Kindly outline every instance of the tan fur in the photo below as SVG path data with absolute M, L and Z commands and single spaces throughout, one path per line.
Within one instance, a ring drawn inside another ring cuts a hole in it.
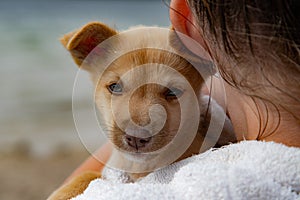
M 101 115 L 101 123 L 110 140 L 121 150 L 134 153 L 137 150 L 124 143 L 124 130 L 128 127 L 133 126 L 134 123 L 141 127 L 146 127 L 151 122 L 150 130 L 158 128 L 163 114 L 154 112 L 153 122 L 150 121 L 149 110 L 151 107 L 157 104 L 161 105 L 166 111 L 166 122 L 158 133 L 151 138 L 151 144 L 139 150 L 142 153 L 152 152 L 156 150 L 160 149 L 172 141 L 179 127 L 183 116 L 187 122 L 193 120 L 189 114 L 193 112 L 195 105 L 191 105 L 189 100 L 194 91 L 198 97 L 198 101 L 201 102 L 200 93 L 204 81 L 202 77 L 192 65 L 183 58 L 172 52 L 150 48 L 133 51 L 121 56 L 112 63 L 103 73 L 99 81 L 96 72 L 87 66 L 83 67 L 90 73 L 96 89 L 95 98 L 96 103 Z M 90 52 L 101 42 L 118 33 L 102 23 L 93 22 L 88 24 L 79 30 L 66 35 L 60 40 L 67 50 L 69 50 L 76 63 L 80 66 Z M 186 151 L 178 160 L 183 159 L 199 152 L 202 143 L 207 129 L 206 125 L 201 123 L 197 134 L 191 145 Z M 143 167 L 138 164 L 132 164 L 132 161 L 119 154 L 114 154 L 109 162 L 123 166 L 130 166 L 134 170 Z M 70 193 L 72 189 L 76 193 L 80 193 L 83 187 L 77 186 L 75 184 L 82 184 L 82 179 L 75 180 L 69 185 L 64 187 L 55 194 L 59 196 Z M 180 105 L 178 98 L 170 99 L 165 97 L 165 92 L 169 89 L 165 86 L 179 88 L 185 91 L 180 99 L 183 99 Z M 124 92 L 121 96 L 112 95 L 108 88 L 109 84 L 120 81 L 124 87 Z M 130 177 L 133 181 L 148 174 L 146 173 L 131 173 Z M 147 36 L 134 39 L 141 40 L 141 47 L 147 46 Z M 178 74 L 185 78 L 188 84 L 192 86 L 191 90 L 183 85 L 187 85 Z M 159 34 L 157 37 L 157 44 L 165 45 L 166 41 L 161 41 Z M 129 115 L 125 109 L 124 102 L 129 102 Z M 117 115 L 119 124 L 114 121 L 115 114 Z M 140 67 L 140 65 L 152 63 L 146 67 Z M 143 80 L 151 82 L 147 84 L 143 84 Z M 169 66 L 170 70 L 166 69 L 163 65 Z M 232 141 L 235 139 L 230 138 L 225 141 Z M 164 83 L 163 85 L 159 84 L 154 84 L 158 82 Z M 143 166 L 146 171 L 148 166 Z M 136 87 L 140 83 L 141 87 Z M 129 70 L 133 70 L 131 74 Z
M 97 178 L 101 177 L 100 173 L 92 172 L 86 172 L 82 174 L 81 174 L 68 182 L 68 183 L 64 185 L 60 188 L 51 194 L 51 196 L 47 199 L 50 200 L 67 200 L 72 198 L 75 197 L 83 192 L 87 187 L 91 181 Z
M 111 106 L 112 96 L 107 89 L 108 84 L 112 82 L 117 82 L 122 75 L 130 70 L 135 68 L 140 65 L 148 63 L 152 63 L 150 67 L 154 69 L 142 69 L 139 71 L 135 70 L 124 82 L 125 87 L 127 86 L 128 90 L 134 89 L 135 85 L 138 81 L 153 80 L 154 83 L 157 78 L 163 77 L 166 82 L 175 82 L 174 77 L 170 72 L 159 66 L 154 63 L 164 64 L 169 66 L 183 74 L 190 83 L 195 91 L 200 91 L 203 81 L 201 77 L 193 67 L 186 61 L 177 55 L 159 50 L 148 49 L 146 50 L 141 50 L 127 54 L 118 59 L 105 71 L 96 88 L 96 102 L 101 113 L 105 116 L 103 126 L 106 126 L 111 128 L 108 134 L 114 144 L 121 148 L 131 151 L 122 142 L 123 131 L 111 120 L 113 119 L 112 110 L 116 110 L 120 118 L 124 120 L 123 128 L 124 130 L 130 117 L 137 125 L 144 126 L 148 124 L 150 120 L 148 113 L 151 106 L 155 104 L 159 104 L 163 106 L 167 112 L 167 120 L 166 124 L 160 133 L 153 137 L 155 143 L 148 149 L 144 149 L 143 152 L 154 151 L 161 148 L 171 141 L 173 137 L 172 133 L 176 133 L 181 120 L 180 117 L 181 115 L 179 102 L 176 99 L 172 100 L 166 100 L 164 97 L 164 92 L 168 89 L 157 84 L 147 84 L 135 90 L 133 94 L 129 96 L 123 95 L 119 97 L 115 98 L 113 108 Z M 122 116 L 126 107 L 123 102 L 129 101 L 129 109 L 131 116 Z M 160 116 L 157 116 L 156 120 L 160 120 Z M 111 126 L 107 126 L 107 124 L 113 125 Z

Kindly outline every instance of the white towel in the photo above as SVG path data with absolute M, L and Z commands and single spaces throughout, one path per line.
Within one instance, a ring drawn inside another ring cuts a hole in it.
M 123 183 L 99 179 L 92 181 L 84 193 L 72 199 L 75 200 L 105 200 L 122 199 L 126 200 L 155 199 L 174 199 L 178 200 L 205 199 L 287 199 L 300 199 L 300 148 L 294 148 L 271 142 L 246 141 L 236 144 L 232 144 L 219 149 L 210 150 L 200 155 L 197 155 L 174 164 L 152 173 L 140 181 L 135 183 Z

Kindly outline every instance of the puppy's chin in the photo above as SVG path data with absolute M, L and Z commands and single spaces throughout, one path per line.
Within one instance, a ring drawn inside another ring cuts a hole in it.
M 139 163 L 142 163 L 146 161 L 149 161 L 156 158 L 159 154 L 155 153 L 145 153 L 135 152 L 137 153 L 132 152 L 128 152 L 122 151 L 122 155 L 128 160 Z

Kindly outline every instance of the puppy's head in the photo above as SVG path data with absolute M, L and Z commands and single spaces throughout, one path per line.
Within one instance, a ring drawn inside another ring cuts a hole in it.
M 126 44 L 120 44 L 120 39 L 113 41 L 117 44 L 109 44 L 125 48 L 133 43 L 138 44 L 132 40 L 140 40 L 139 45 L 132 51 L 127 52 L 116 58 L 106 66 L 103 66 L 104 60 L 113 55 L 115 51 L 102 48 L 98 48 L 98 45 L 107 39 L 120 34 L 103 24 L 97 23 L 90 23 L 79 30 L 66 35 L 61 40 L 62 44 L 69 50 L 75 61 L 79 65 L 89 72 L 95 85 L 95 100 L 100 112 L 101 118 L 100 123 L 103 129 L 115 146 L 124 151 L 135 155 L 157 151 L 170 143 L 174 138 L 180 128 L 186 129 L 188 133 L 189 124 L 196 117 L 190 113 L 195 113 L 195 104 L 191 99 L 200 92 L 203 82 L 203 78 L 193 66 L 187 61 L 175 53 L 161 49 L 155 48 L 147 48 L 148 44 L 147 37 L 141 34 L 125 39 Z M 162 47 L 168 45 L 166 41 L 162 41 L 161 37 L 157 35 L 156 43 L 161 43 Z M 88 55 L 93 51 L 97 57 Z M 147 31 L 143 34 L 147 35 Z

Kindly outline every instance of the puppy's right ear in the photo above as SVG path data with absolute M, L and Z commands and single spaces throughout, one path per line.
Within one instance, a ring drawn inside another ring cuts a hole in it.
M 67 34 L 63 36 L 60 40 L 62 44 L 71 54 L 75 62 L 80 67 L 84 60 L 93 49 L 102 42 L 112 36 L 117 34 L 117 32 L 104 24 L 97 22 L 91 22 L 84 26 L 80 29 L 76 31 Z

